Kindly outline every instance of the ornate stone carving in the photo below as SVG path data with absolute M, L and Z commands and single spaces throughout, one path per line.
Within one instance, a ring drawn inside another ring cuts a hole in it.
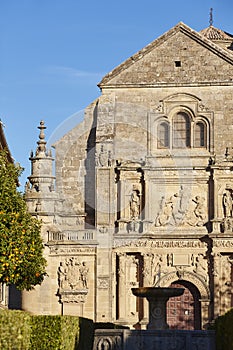
M 225 218 L 224 218 L 221 224 L 222 229 L 224 233 L 232 233 L 233 231 L 233 218 L 231 217 L 227 217 Z
M 61 303 L 84 303 L 86 302 L 86 298 L 88 291 L 86 290 L 76 290 L 68 291 L 64 290 L 59 293 Z
M 143 247 L 156 248 L 202 248 L 206 246 L 205 242 L 202 242 L 198 240 L 191 240 L 193 241 L 187 240 L 146 240 L 148 239 L 142 240 L 144 239 L 138 240 L 132 240 L 123 239 L 119 240 L 115 240 L 114 243 L 114 247 L 131 247 L 135 248 L 139 247 L 139 248 Z M 228 245 L 230 243 L 233 248 L 233 242 L 229 241 L 228 240 Z
M 226 188 L 222 198 L 223 212 L 224 217 L 221 224 L 222 231 L 225 233 L 232 233 L 233 231 L 233 205 L 232 190 L 230 186 L 228 185 Z
M 152 284 L 152 260 L 153 254 L 151 253 L 142 253 L 143 259 L 143 285 L 146 286 L 151 286 Z
M 108 289 L 109 287 L 109 278 L 108 276 L 104 277 L 106 276 L 102 277 L 98 277 L 97 282 L 97 288 L 100 289 Z
M 202 226 L 206 223 L 207 219 L 206 211 L 205 202 L 204 198 L 200 197 L 201 196 L 197 196 L 192 200 L 196 205 L 194 211 L 189 213 L 186 218 L 186 221 L 189 225 L 194 226 Z
M 228 239 L 224 240 L 214 240 L 213 243 L 213 247 L 220 248 L 233 248 L 233 241 L 232 241 Z
M 60 265 L 58 269 L 58 279 L 59 291 L 67 290 L 88 289 L 88 274 L 89 270 L 87 266 L 85 261 L 81 262 L 76 258 L 72 257 L 72 258 L 68 259 L 67 258 L 65 262 L 60 262 Z
M 82 253 L 86 255 L 94 255 L 95 253 L 95 248 L 87 247 L 89 248 L 80 247 L 64 246 L 52 245 L 51 245 L 49 246 L 50 250 L 50 254 L 61 255 L 70 255 Z
M 94 346 L 94 348 L 92 349 L 101 350 L 118 350 L 122 349 L 122 341 L 121 336 L 117 336 L 113 334 L 112 334 L 109 336 L 104 335 L 101 337 L 97 337 L 100 339 L 95 339 Z
M 203 254 L 198 254 L 195 260 L 195 267 L 193 271 L 199 275 L 202 278 L 206 281 L 207 281 L 208 271 L 207 261 L 204 256 Z
M 109 150 L 105 149 L 104 145 L 102 143 L 99 154 L 97 152 L 95 155 L 95 160 L 96 166 L 105 167 L 110 167 L 112 164 L 112 154 L 111 150 Z
M 131 194 L 130 201 L 130 216 L 131 220 L 137 220 L 139 219 L 140 209 L 140 197 L 139 190 L 134 186 Z
M 163 261 L 162 256 L 161 254 L 154 254 L 152 260 L 152 269 L 153 285 L 154 285 L 158 284 L 161 276 L 161 265 Z
M 190 205 L 190 201 L 188 192 L 181 185 L 180 191 L 167 199 L 163 196 L 160 202 L 160 209 L 155 221 L 155 227 L 171 225 L 172 226 L 186 225 L 195 226 L 202 226 L 206 223 L 207 219 L 205 201 L 203 197 L 197 196 L 191 201 L 196 204 L 194 208 Z
M 209 289 L 206 281 L 198 275 L 196 273 L 187 271 L 184 267 L 177 267 L 175 272 L 170 272 L 161 277 L 160 282 L 160 286 L 163 287 L 169 287 L 172 283 L 176 281 L 180 275 L 181 279 L 187 280 L 191 282 L 197 287 L 200 292 L 201 296 L 201 299 L 205 300 L 209 300 L 210 294 Z
M 232 190 L 230 189 L 226 189 L 226 191 L 223 195 L 223 208 L 224 216 L 225 218 L 229 217 L 232 217 L 232 207 L 233 203 L 232 194 Z

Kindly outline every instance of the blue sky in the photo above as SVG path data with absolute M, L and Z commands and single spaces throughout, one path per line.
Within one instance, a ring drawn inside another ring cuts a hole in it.
M 162 1 L 154 0 L 119 0 L 114 2 L 103 0 L 96 1 L 66 0 L 0 0 L 0 116 L 5 126 L 5 132 L 10 149 L 15 160 L 21 164 L 25 169 L 20 181 L 24 185 L 26 177 L 30 175 L 30 163 L 28 159 L 31 150 L 35 150 L 39 132 L 37 128 L 41 119 L 45 120 L 47 128 L 46 137 L 51 143 L 82 119 L 84 108 L 100 95 L 97 84 L 103 76 L 126 59 L 175 25 L 181 21 L 197 31 L 209 26 L 209 9 L 213 7 L 213 14 L 214 26 L 233 34 L 233 0 L 166 0 Z

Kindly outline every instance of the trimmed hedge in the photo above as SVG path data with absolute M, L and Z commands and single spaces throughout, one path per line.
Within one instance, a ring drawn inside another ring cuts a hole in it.
M 76 317 L 72 318 L 68 316 L 33 316 L 31 319 L 31 325 L 32 329 L 30 341 L 30 350 L 37 349 L 58 350 L 62 349 L 66 350 L 75 349 L 75 343 L 79 336 L 79 318 Z
M 5 310 L 0 312 L 0 349 L 3 350 L 70 350 L 92 350 L 94 331 L 93 321 L 87 319 L 74 316 L 46 316 L 48 315 L 38 316 L 30 315 L 22 311 Z
M 16 310 L 12 311 L 4 310 L 0 310 L 0 349 L 3 350 L 17 350 L 15 349 L 25 350 L 29 349 L 30 341 L 31 330 L 30 323 L 31 316 L 24 312 Z
M 81 350 L 92 350 L 94 337 L 94 333 L 95 329 L 104 329 L 129 328 L 123 326 L 112 324 L 114 323 L 93 323 L 92 320 L 80 317 L 72 316 L 64 316 L 58 315 L 54 316 L 46 315 L 31 315 L 25 312 L 17 310 L 0 310 L 0 349 L 3 350 Z
M 233 309 L 232 309 L 227 312 L 227 313 L 223 315 L 218 317 L 214 322 L 213 326 L 211 328 L 215 330 L 216 334 L 216 350 L 232 350 L 233 348 L 233 331 L 232 327 L 233 323 Z

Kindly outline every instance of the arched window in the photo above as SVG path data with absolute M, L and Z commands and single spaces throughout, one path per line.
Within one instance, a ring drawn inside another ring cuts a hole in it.
M 195 124 L 194 129 L 194 147 L 204 147 L 208 146 L 205 144 L 207 143 L 206 140 L 207 139 L 206 134 L 206 127 L 204 123 L 200 121 L 199 121 Z
M 169 135 L 169 124 L 167 122 L 163 122 L 158 125 L 158 133 L 157 131 L 158 139 L 158 148 L 169 148 L 170 144 Z
M 190 127 L 190 121 L 189 117 L 186 113 L 182 112 L 178 112 L 174 117 L 173 122 L 173 147 L 176 148 L 184 148 L 189 147 L 191 146 Z

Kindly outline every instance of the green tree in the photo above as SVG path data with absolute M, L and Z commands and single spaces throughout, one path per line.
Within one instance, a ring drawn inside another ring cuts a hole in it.
M 29 214 L 22 194 L 18 191 L 16 186 L 18 179 L 22 172 L 22 167 L 7 162 L 7 153 L 4 151 L 0 151 L 0 281 L 7 284 L 14 284 L 18 289 L 23 290 L 23 289 L 30 290 L 36 285 L 41 284 L 46 274 L 45 269 L 46 265 L 46 261 L 43 255 L 43 246 L 42 239 L 40 235 L 41 223 Z

